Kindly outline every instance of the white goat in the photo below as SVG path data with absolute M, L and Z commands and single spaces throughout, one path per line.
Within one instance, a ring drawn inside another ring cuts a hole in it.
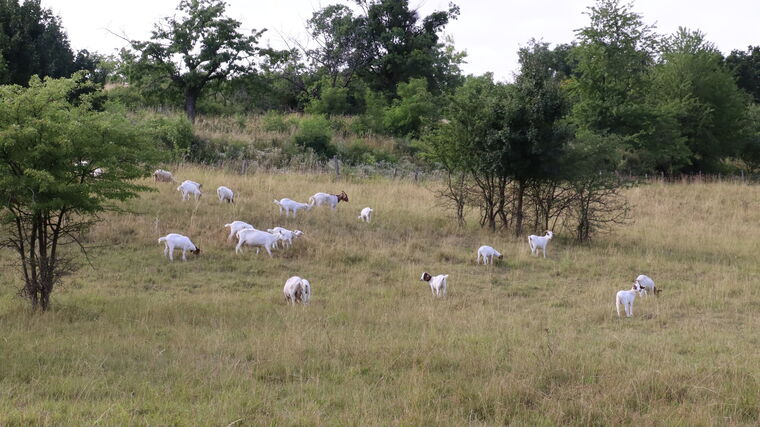
M 432 276 L 424 271 L 420 279 L 422 281 L 428 282 L 431 288 L 431 290 L 434 296 L 446 296 L 447 286 L 447 279 L 450 275 L 442 275 Z
M 242 221 L 234 221 L 231 223 L 223 225 L 226 228 L 230 228 L 230 233 L 227 239 L 229 243 L 232 239 L 240 230 L 247 229 L 256 229 L 251 225 Z
M 171 173 L 171 172 L 161 169 L 157 169 L 153 174 L 153 176 L 156 182 L 172 182 L 176 183 L 177 182 L 173 177 Z
M 303 303 L 304 305 L 309 303 L 311 292 L 310 282 L 307 280 L 297 276 L 293 276 L 287 280 L 283 289 L 285 297 L 287 303 L 294 304 L 299 301 Z
M 202 194 L 200 190 L 201 187 L 200 184 L 187 180 L 181 184 L 177 187 L 177 191 L 181 192 L 183 201 L 188 199 L 190 194 L 194 195 L 196 201 L 200 198 Z
M 309 198 L 309 205 L 314 206 L 320 206 L 325 204 L 331 207 L 331 209 L 335 210 L 339 202 L 342 201 L 348 202 L 349 198 L 345 192 L 341 192 L 341 194 L 337 195 L 319 192 L 315 194 Z
M 289 230 L 282 227 L 275 227 L 266 231 L 272 234 L 280 236 L 280 240 L 282 240 L 287 247 L 292 246 L 293 239 L 297 238 L 305 234 L 299 230 Z
M 280 216 L 284 209 L 287 217 L 290 211 L 294 212 L 293 213 L 294 219 L 298 210 L 303 209 L 310 210 L 313 205 L 297 202 L 288 198 L 284 198 L 278 201 L 274 199 L 274 203 L 280 207 Z
M 158 239 L 158 243 L 165 243 L 164 255 L 168 257 L 173 262 L 173 251 L 176 249 L 182 249 L 182 260 L 186 262 L 186 252 L 189 251 L 197 255 L 201 252 L 200 248 L 193 244 L 189 238 L 183 235 L 174 233 L 171 233 Z
M 639 275 L 635 280 L 636 283 L 638 283 L 641 289 L 640 296 L 648 296 L 648 292 L 651 292 L 658 296 L 662 289 L 657 289 L 653 280 L 649 277 L 645 275 Z
M 257 255 L 259 251 L 258 247 L 262 247 L 266 250 L 270 257 L 272 257 L 271 249 L 275 246 L 280 237 L 279 235 L 274 235 L 270 233 L 253 229 L 244 229 L 237 232 L 238 240 L 239 240 L 235 250 L 238 253 L 242 252 L 242 246 L 245 245 L 257 247 Z
M 633 305 L 635 298 L 636 294 L 640 292 L 641 288 L 638 282 L 634 282 L 631 290 L 622 290 L 617 292 L 616 297 L 616 308 L 618 317 L 620 317 L 620 308 L 621 304 L 624 306 L 626 317 L 633 317 Z
M 479 248 L 477 252 L 477 263 L 480 264 L 480 260 L 482 256 L 484 266 L 485 264 L 488 264 L 489 258 L 491 263 L 493 266 L 493 258 L 496 257 L 500 259 L 503 258 L 503 255 L 490 246 L 484 245 Z
M 373 210 L 369 207 L 366 207 L 362 209 L 358 218 L 365 222 L 370 222 Z
M 225 186 L 220 186 L 217 190 L 217 194 L 219 198 L 220 202 L 222 202 L 226 201 L 230 203 L 234 203 L 234 194 L 232 190 Z
M 538 255 L 538 249 L 543 249 L 543 257 L 546 258 L 546 248 L 553 236 L 552 231 L 547 231 L 545 236 L 530 235 L 528 238 L 530 248 L 533 255 Z

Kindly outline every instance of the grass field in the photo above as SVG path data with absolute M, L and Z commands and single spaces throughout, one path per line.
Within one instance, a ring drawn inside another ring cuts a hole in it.
M 379 179 L 333 182 L 329 175 L 228 175 L 189 166 L 175 175 L 204 183 L 205 194 L 199 203 L 182 201 L 173 184 L 154 184 L 159 190 L 129 204 L 136 214 L 106 217 L 88 236 L 91 261 L 54 293 L 51 312 L 33 315 L 25 302 L 14 295 L 19 278 L 6 267 L 0 275 L 0 425 L 58 424 L 295 425 L 448 425 L 481 424 L 552 425 L 758 425 L 760 414 L 760 187 L 737 184 L 652 184 L 627 190 L 635 222 L 581 247 L 560 231 L 550 246 L 547 260 L 531 257 L 525 239 L 489 234 L 475 227 L 460 231 L 434 203 L 431 186 Z M 222 225 L 238 218 L 262 228 L 280 225 L 307 233 L 288 251 L 277 251 L 273 259 L 250 250 L 237 257 Z M 322 207 L 289 219 L 279 216 L 273 198 L 289 197 L 303 202 L 316 191 L 347 191 L 351 201 L 334 212 Z M 660 298 L 636 299 L 633 319 L 617 319 L 613 296 L 640 273 L 649 274 L 663 290 Z M 188 234 L 204 253 L 185 262 L 166 260 L 156 238 L 169 232 Z M 311 279 L 313 295 L 310 306 L 286 307 L 281 290 L 285 280 L 293 274 Z M 448 298 L 435 300 L 426 284 L 418 280 L 422 271 L 450 274 Z M 491 244 L 506 255 L 495 267 L 475 266 L 475 251 L 480 244 Z M 239 192 L 235 206 L 218 203 L 213 190 L 222 183 Z M 376 209 L 372 224 L 362 224 L 356 217 L 365 205 Z M 11 253 L 0 252 L 4 266 Z

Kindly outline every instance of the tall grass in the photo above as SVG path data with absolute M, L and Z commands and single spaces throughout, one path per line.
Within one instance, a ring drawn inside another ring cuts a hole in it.
M 13 291 L 19 278 L 5 268 L 0 276 L 0 424 L 234 424 L 424 424 L 613 425 L 618 424 L 677 425 L 756 424 L 760 422 L 760 323 L 757 303 L 760 299 L 760 188 L 738 184 L 655 184 L 629 189 L 626 194 L 635 207 L 634 222 L 585 246 L 576 246 L 560 232 L 548 248 L 549 260 L 531 257 L 524 239 L 488 234 L 473 224 L 461 231 L 436 204 L 429 187 L 381 178 L 335 182 L 330 175 L 276 174 L 228 175 L 208 169 L 186 167 L 175 174 L 201 182 L 206 193 L 199 202 L 182 202 L 173 185 L 154 184 L 159 190 L 131 203 L 132 215 L 109 216 L 87 235 L 92 260 L 54 294 L 50 313 L 33 315 Z M 276 252 L 274 259 L 249 251 L 237 257 L 222 225 L 238 218 L 262 228 L 280 225 L 305 231 L 291 250 Z M 632 320 L 615 317 L 613 296 L 641 272 L 650 275 L 664 291 L 659 298 L 637 299 Z M 296 219 L 280 217 L 272 199 L 286 196 L 303 202 L 316 191 L 344 191 L 351 197 L 334 212 L 324 207 L 301 213 Z M 203 250 L 202 255 L 185 263 L 164 259 L 156 238 L 169 232 L 187 233 Z M 287 307 L 282 296 L 282 285 L 291 274 L 309 278 L 314 293 L 310 306 Z M 435 300 L 419 277 L 421 271 L 450 274 L 448 298 Z M 494 267 L 475 266 L 475 250 L 488 243 L 506 254 Z M 236 205 L 220 204 L 212 191 L 221 183 L 237 190 Z M 375 208 L 372 224 L 361 223 L 356 217 L 365 205 Z M 10 252 L 0 252 L 3 263 L 11 260 Z

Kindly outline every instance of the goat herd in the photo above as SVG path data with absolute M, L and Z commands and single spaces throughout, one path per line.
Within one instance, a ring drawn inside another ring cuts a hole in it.
M 230 229 L 228 241 L 237 236 L 236 253 L 241 253 L 243 245 L 257 247 L 257 255 L 261 247 L 272 257 L 271 249 L 278 247 L 278 242 L 282 242 L 283 246 L 290 247 L 294 239 L 303 235 L 302 231 L 277 227 L 263 231 L 255 229 L 252 225 L 242 221 L 234 221 L 223 226 Z M 334 210 L 340 201 L 349 202 L 348 196 L 344 191 L 337 195 L 319 192 L 309 198 L 309 203 L 302 203 L 286 198 L 273 201 L 287 217 L 291 212 L 294 218 L 300 209 L 310 210 L 314 206 L 328 205 Z M 654 281 L 646 275 L 639 275 L 634 281 L 631 289 L 616 292 L 616 311 L 620 318 L 620 307 L 623 306 L 627 317 L 633 316 L 633 303 L 636 295 L 647 296 L 649 291 L 657 295 L 662 291 L 656 288 Z M 158 239 L 158 243 L 165 243 L 164 255 L 173 261 L 173 253 L 175 249 L 182 249 L 182 260 L 186 262 L 186 253 L 200 254 L 200 249 L 186 236 L 175 233 L 171 233 Z M 293 304 L 297 302 L 308 304 L 311 294 L 311 285 L 309 280 L 296 276 L 287 279 L 283 290 L 286 301 Z M 433 276 L 427 272 L 423 272 L 420 280 L 428 283 L 434 296 L 446 296 L 448 274 Z M 540 248 L 546 259 L 546 249 L 553 236 L 552 231 L 547 231 L 545 236 L 529 235 L 528 240 L 531 253 L 536 256 Z M 201 195 L 201 184 L 186 179 L 176 188 L 182 194 L 182 201 L 187 200 L 192 195 L 197 201 Z M 479 265 L 482 258 L 484 265 L 494 262 L 494 258 L 503 258 L 502 254 L 490 246 L 483 245 L 478 249 L 476 261 Z M 217 190 L 218 199 L 222 202 L 234 203 L 234 192 L 226 186 L 220 186 Z M 177 182 L 169 171 L 158 169 L 152 174 L 156 182 Z M 360 211 L 358 218 L 365 222 L 370 222 L 373 209 L 366 207 Z

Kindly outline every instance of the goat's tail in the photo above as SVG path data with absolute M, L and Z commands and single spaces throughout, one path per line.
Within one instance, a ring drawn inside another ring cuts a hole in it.
M 311 196 L 310 198 L 309 196 L 308 203 L 309 201 L 308 206 L 312 207 L 313 205 L 314 207 L 315 201 L 314 196 Z

